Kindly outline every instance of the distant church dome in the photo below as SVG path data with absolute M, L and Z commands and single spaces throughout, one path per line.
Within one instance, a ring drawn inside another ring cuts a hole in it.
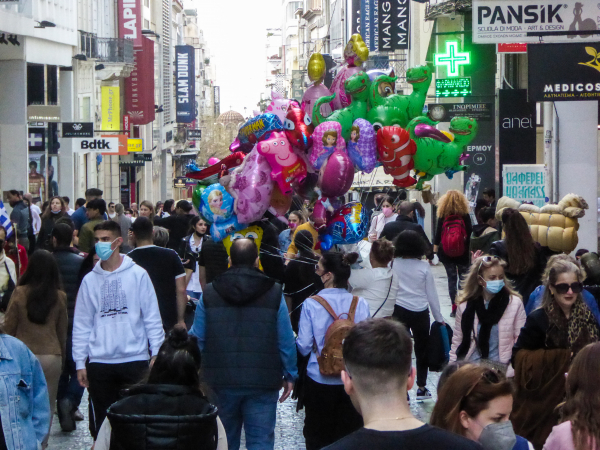
M 237 125 L 241 123 L 245 122 L 244 117 L 239 113 L 235 111 L 231 110 L 221 114 L 217 119 L 217 122 L 222 124 L 226 126 L 230 124 L 234 124 Z

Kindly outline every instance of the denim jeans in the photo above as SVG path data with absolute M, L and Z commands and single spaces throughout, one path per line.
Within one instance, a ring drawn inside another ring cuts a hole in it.
M 228 446 L 228 450 L 239 450 L 242 425 L 244 426 L 246 441 L 246 449 L 251 450 L 272 450 L 274 446 L 274 432 L 276 421 L 277 402 L 279 394 L 277 390 L 243 389 L 214 389 L 218 399 L 217 404 L 220 418 L 226 431 Z

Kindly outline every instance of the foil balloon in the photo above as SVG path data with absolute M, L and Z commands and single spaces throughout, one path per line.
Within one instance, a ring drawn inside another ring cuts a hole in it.
M 314 103 L 321 97 L 331 96 L 332 92 L 322 83 L 326 72 L 326 63 L 321 53 L 315 52 L 310 57 L 308 65 L 308 73 L 309 79 L 314 82 L 305 92 L 302 98 L 302 103 L 301 105 L 311 119 L 313 111 Z M 320 111 L 323 116 L 328 116 L 332 111 L 331 105 L 328 102 L 320 107 Z
M 216 242 L 220 242 L 226 238 L 229 235 L 235 232 L 246 228 L 249 224 L 239 223 L 236 215 L 233 215 L 227 220 L 223 222 L 216 222 L 211 225 L 210 230 L 210 234 L 212 239 Z
M 327 198 L 319 197 L 315 203 L 313 209 L 313 211 L 310 216 L 310 220 L 313 222 L 315 229 L 319 230 L 326 226 L 328 213 L 330 216 L 329 210 L 334 211 L 330 204 L 329 200 Z
M 272 91 L 271 94 L 272 101 L 266 109 L 266 113 L 268 113 L 276 115 L 282 123 L 285 119 L 287 112 L 289 106 L 292 101 L 284 98 L 281 94 L 275 91 Z
M 318 173 L 312 173 L 308 173 L 305 179 L 295 187 L 295 193 L 301 197 L 306 200 L 312 200 L 318 196 L 315 191 L 315 187 L 317 186 L 318 177 Z
M 354 166 L 344 150 L 336 150 L 327 160 L 320 169 L 319 176 L 318 185 L 324 197 L 335 197 L 344 195 L 348 191 L 352 184 L 354 175 Z
M 219 164 L 215 164 L 204 169 L 199 171 L 191 171 L 186 173 L 186 177 L 198 180 L 204 180 L 212 176 L 216 175 L 220 173 L 224 164 L 227 169 L 230 169 L 236 167 L 242 164 L 245 154 L 241 152 L 235 152 L 220 161 L 219 160 Z
M 275 183 L 274 187 L 270 202 L 270 206 L 271 206 L 278 216 L 282 216 L 286 214 L 290 208 L 293 200 L 292 195 L 284 195 Z
M 208 159 L 207 164 L 210 166 L 214 165 L 220 162 L 219 158 L 213 157 L 212 157 Z
M 325 235 L 321 235 L 321 250 L 326 251 L 330 250 L 333 245 L 338 244 L 352 244 L 357 243 L 364 239 L 368 230 L 369 220 L 367 212 L 361 203 L 357 202 L 350 202 L 334 212 L 332 217 L 328 221 Z
M 351 129 L 350 138 L 347 143 L 347 149 L 348 155 L 352 162 L 358 170 L 368 173 L 372 172 L 377 164 L 377 149 L 375 132 L 371 123 L 364 119 L 358 119 L 354 121 Z
M 247 148 L 249 144 L 255 144 L 261 140 L 267 138 L 271 132 L 284 129 L 283 128 L 282 120 L 280 120 L 278 116 L 270 113 L 265 113 L 250 119 L 239 129 L 236 140 L 231 144 L 230 149 L 232 151 L 241 146 Z M 282 119 L 285 121 L 285 114 Z
M 307 150 L 313 145 L 312 136 L 314 129 L 311 118 L 306 114 L 304 109 L 300 107 L 295 103 L 292 103 L 289 108 L 284 123 L 284 127 L 285 133 L 290 143 L 295 147 L 303 151 Z
M 246 228 L 239 230 L 234 231 L 234 232 L 223 239 L 223 245 L 229 257 L 230 253 L 231 246 L 236 239 L 247 238 L 252 238 L 260 254 L 260 252 L 263 234 L 263 229 L 257 225 L 253 225 Z M 262 270 L 262 267 L 259 261 L 259 269 Z
M 410 176 L 410 171 L 414 166 L 413 156 L 417 150 L 416 144 L 411 138 L 409 132 L 400 127 L 394 126 L 380 128 L 377 134 L 377 143 L 379 158 L 384 168 L 385 173 L 390 175 L 394 178 L 393 185 L 405 188 L 415 184 L 416 180 Z
M 347 63 L 350 67 L 356 66 L 360 67 L 363 63 L 367 61 L 369 55 L 369 51 L 368 47 L 363 40 L 360 34 L 356 33 L 351 36 L 344 50 L 344 58 Z
M 350 105 L 352 101 L 351 96 L 345 92 L 345 81 L 352 76 L 362 71 L 362 67 L 352 67 L 344 66 L 338 73 L 334 79 L 331 86 L 331 93 L 335 94 L 335 98 L 331 101 L 334 110 L 342 109 Z
M 308 76 L 310 80 L 316 83 L 321 83 L 325 77 L 326 69 L 326 63 L 324 57 L 318 52 L 314 52 L 309 59 L 307 70 Z
M 344 51 L 344 58 L 347 64 L 337 74 L 332 83 L 331 90 L 336 96 L 332 102 L 334 109 L 340 109 L 348 106 L 352 101 L 349 95 L 346 94 L 345 87 L 345 82 L 348 78 L 362 70 L 361 65 L 368 59 L 369 51 L 360 34 L 354 34 L 350 39 Z
M 271 168 L 265 157 L 259 154 L 256 148 L 248 154 L 240 171 L 233 176 L 231 187 L 231 191 L 236 199 L 235 204 L 235 210 L 239 221 L 243 223 L 250 223 L 261 219 L 270 204 L 274 184 L 270 177 Z
M 313 135 L 313 146 L 309 158 L 309 162 L 315 169 L 319 170 L 328 157 L 336 150 L 345 150 L 345 141 L 342 136 L 342 130 L 340 122 L 325 122 L 315 127 Z
M 260 142 L 257 147 L 257 151 L 265 157 L 271 168 L 271 178 L 277 183 L 279 188 L 282 193 L 287 195 L 292 193 L 292 183 L 296 182 L 300 182 L 306 177 L 307 171 L 306 164 L 293 150 L 284 132 L 273 132 L 268 139 Z
M 221 184 L 216 183 L 204 189 L 201 195 L 200 214 L 204 217 L 207 222 L 212 223 L 225 222 L 233 216 L 234 208 L 234 199 Z

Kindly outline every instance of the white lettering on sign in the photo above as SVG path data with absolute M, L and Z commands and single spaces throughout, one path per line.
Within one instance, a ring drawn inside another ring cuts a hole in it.
M 478 152 L 485 151 L 491 151 L 492 149 L 492 145 L 477 145 L 475 146 L 467 146 L 467 151 L 474 151 Z
M 125 29 L 130 31 L 130 33 L 123 36 L 126 38 L 137 39 L 137 17 L 135 13 L 136 5 L 136 0 L 123 0 L 122 19 L 123 17 L 123 26 Z
M 177 64 L 177 81 L 178 103 L 189 103 L 189 79 L 188 68 L 189 70 L 188 61 L 188 52 L 178 53 Z

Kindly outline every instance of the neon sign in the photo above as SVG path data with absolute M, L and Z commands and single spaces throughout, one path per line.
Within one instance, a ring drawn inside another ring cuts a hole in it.
M 470 52 L 460 52 L 459 50 L 457 41 L 446 41 L 446 53 L 438 53 L 434 54 L 434 60 L 435 66 L 446 66 L 448 77 L 458 77 L 460 73 L 460 65 L 470 65 Z
M 436 79 L 436 97 L 464 97 L 472 94 L 471 81 L 471 77 L 465 77 L 461 78 L 452 78 Z

